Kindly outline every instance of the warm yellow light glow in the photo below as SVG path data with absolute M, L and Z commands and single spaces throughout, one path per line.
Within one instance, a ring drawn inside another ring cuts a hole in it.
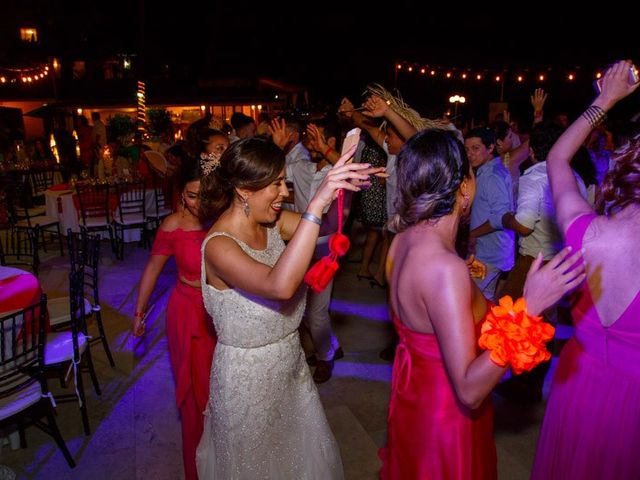
M 6 79 L 3 75 L 1 78 L 0 76 L 0 82 L 2 83 L 6 83 Z
M 56 161 L 56 163 L 60 163 L 60 160 L 57 148 L 57 145 L 53 134 L 51 134 L 50 137 L 50 143 L 49 145 L 53 155 Z
M 498 82 L 502 79 L 501 78 L 498 74 L 495 78 L 495 81 Z
M 420 71 L 421 74 L 424 74 L 426 71 L 425 67 L 424 69 L 423 67 Z
M 203 113 L 206 109 L 206 106 L 205 105 L 201 105 L 200 108 Z
M 402 69 L 402 65 L 401 64 L 397 64 L 396 68 L 399 70 Z
M 29 42 L 37 42 L 38 38 L 37 29 L 33 28 L 20 28 L 20 36 L 22 41 Z
M 78 108 L 77 110 L 77 114 L 80 115 L 82 115 L 83 111 L 83 109 L 82 108 Z
M 520 82 L 524 81 L 523 80 L 523 76 L 519 75 L 517 77 L 517 81 Z
M 574 76 L 573 74 L 569 74 L 568 76 L 568 80 L 572 81 L 573 79 L 574 81 Z
M 263 106 L 260 104 L 257 106 L 258 110 L 262 110 Z
M 596 75 L 596 79 L 600 79 L 602 77 L 602 73 L 601 72 L 597 72 Z
M 540 81 L 544 81 L 545 77 L 545 76 L 541 74 L 542 75 L 538 75 L 540 76 L 538 77 Z
M 477 73 L 476 78 L 477 80 L 481 80 L 482 79 L 482 75 L 478 74 Z
M 464 72 L 461 76 L 462 79 L 466 79 L 467 78 L 467 74 L 465 73 Z
M 413 67 L 411 66 L 409 66 L 408 69 L 409 72 L 412 72 L 413 71 Z
M 435 72 L 436 74 L 435 70 L 431 70 L 430 72 L 431 76 L 435 76 Z
M 451 78 L 451 75 L 453 75 L 449 72 L 447 72 L 446 75 L 447 78 Z
M 255 105 L 251 105 L 251 110 L 255 110 L 256 108 L 256 106 Z

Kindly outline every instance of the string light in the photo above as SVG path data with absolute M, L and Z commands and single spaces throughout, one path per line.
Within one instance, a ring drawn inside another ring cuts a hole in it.
M 20 82 L 23 84 L 31 84 L 45 78 L 49 72 L 49 65 L 43 64 L 38 66 L 21 68 L 15 67 L 0 67 L 0 84 L 16 84 Z
M 582 70 L 580 66 L 574 67 L 570 70 L 543 68 L 541 73 L 536 74 L 530 73 L 533 69 L 530 67 L 522 67 L 515 71 L 508 68 L 495 69 L 489 68 L 480 68 L 475 71 L 479 73 L 472 73 L 470 67 L 427 65 L 421 65 L 413 62 L 401 61 L 394 64 L 397 71 L 402 72 L 406 75 L 417 73 L 415 74 L 427 75 L 433 78 L 442 78 L 454 81 L 457 79 L 465 80 L 470 78 L 474 78 L 478 81 L 485 80 L 497 82 L 504 82 L 510 80 L 523 85 L 528 81 L 544 82 L 551 81 L 560 81 L 577 82 L 580 78 L 578 75 L 580 71 L 576 72 L 576 68 Z M 603 74 L 601 71 L 596 71 L 592 74 L 597 79 L 601 78 Z

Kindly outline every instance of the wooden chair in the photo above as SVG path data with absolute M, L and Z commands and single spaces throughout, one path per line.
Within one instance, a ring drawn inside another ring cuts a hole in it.
M 25 230 L 16 228 L 14 225 L 9 225 L 4 228 L 0 227 L 0 265 L 23 266 L 30 267 L 36 278 L 38 275 L 40 261 L 38 251 L 39 247 L 38 243 L 39 231 L 38 225 L 33 229 Z
M 124 231 L 131 229 L 140 229 L 141 233 L 141 241 L 144 247 L 148 244 L 147 235 L 145 208 L 145 185 L 143 180 L 139 181 L 116 185 L 116 190 L 118 201 L 117 213 L 113 221 L 116 244 L 116 254 L 118 259 L 123 259 L 124 253 Z
M 39 428 L 53 437 L 70 467 L 75 467 L 75 462 L 69 451 L 56 423 L 54 405 L 44 372 L 44 354 L 46 346 L 45 326 L 47 306 L 47 300 L 44 294 L 39 302 L 15 312 L 0 317 L 0 424 L 17 423 L 20 434 L 20 443 L 22 448 L 26 448 L 25 419 L 29 418 Z M 42 416 L 46 416 L 46 423 L 41 421 Z
M 83 286 L 85 290 L 83 299 L 86 316 L 94 316 L 99 334 L 92 336 L 89 340 L 90 346 L 97 342 L 101 343 L 111 366 L 115 368 L 115 363 L 111 352 L 102 319 L 100 301 L 98 275 L 100 252 L 100 236 L 87 233 L 84 229 L 79 232 L 72 232 L 69 228 L 67 236 L 70 265 L 71 270 L 83 276 Z M 71 320 L 70 303 L 69 297 L 62 297 L 49 300 L 49 313 L 50 323 L 52 327 L 68 325 Z
M 57 402 L 77 401 L 80 409 L 84 431 L 86 435 L 90 435 L 90 430 L 86 399 L 84 389 L 83 371 L 88 371 L 97 395 L 101 395 L 101 391 L 93 363 L 88 340 L 83 285 L 83 275 L 79 272 L 71 271 L 69 275 L 69 285 L 70 293 L 69 300 L 70 322 L 71 331 L 53 332 L 47 335 L 44 363 L 47 371 L 55 371 L 63 378 L 67 371 L 73 371 L 75 393 L 54 395 Z
M 86 231 L 91 232 L 107 231 L 109 235 L 112 250 L 115 252 L 115 243 L 112 222 L 113 219 L 109 203 L 109 195 L 114 189 L 107 184 L 102 185 L 85 185 L 76 187 L 77 196 L 80 210 L 82 226 Z

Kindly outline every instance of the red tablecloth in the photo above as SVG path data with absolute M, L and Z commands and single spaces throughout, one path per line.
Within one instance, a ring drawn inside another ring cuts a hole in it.
M 0 267 L 0 315 L 4 313 L 25 308 L 39 302 L 42 292 L 38 279 L 31 273 L 16 268 L 6 267 Z M 48 320 L 47 314 L 47 331 L 49 331 Z

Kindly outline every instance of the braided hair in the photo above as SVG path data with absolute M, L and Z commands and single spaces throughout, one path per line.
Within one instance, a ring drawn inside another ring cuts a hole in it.
M 398 156 L 398 193 L 395 204 L 397 212 L 390 225 L 395 231 L 400 232 L 426 220 L 436 220 L 453 212 L 456 200 L 456 194 L 464 178 L 470 176 L 470 165 L 463 145 L 451 132 L 433 129 L 428 129 L 420 132 L 409 139 L 403 147 Z

